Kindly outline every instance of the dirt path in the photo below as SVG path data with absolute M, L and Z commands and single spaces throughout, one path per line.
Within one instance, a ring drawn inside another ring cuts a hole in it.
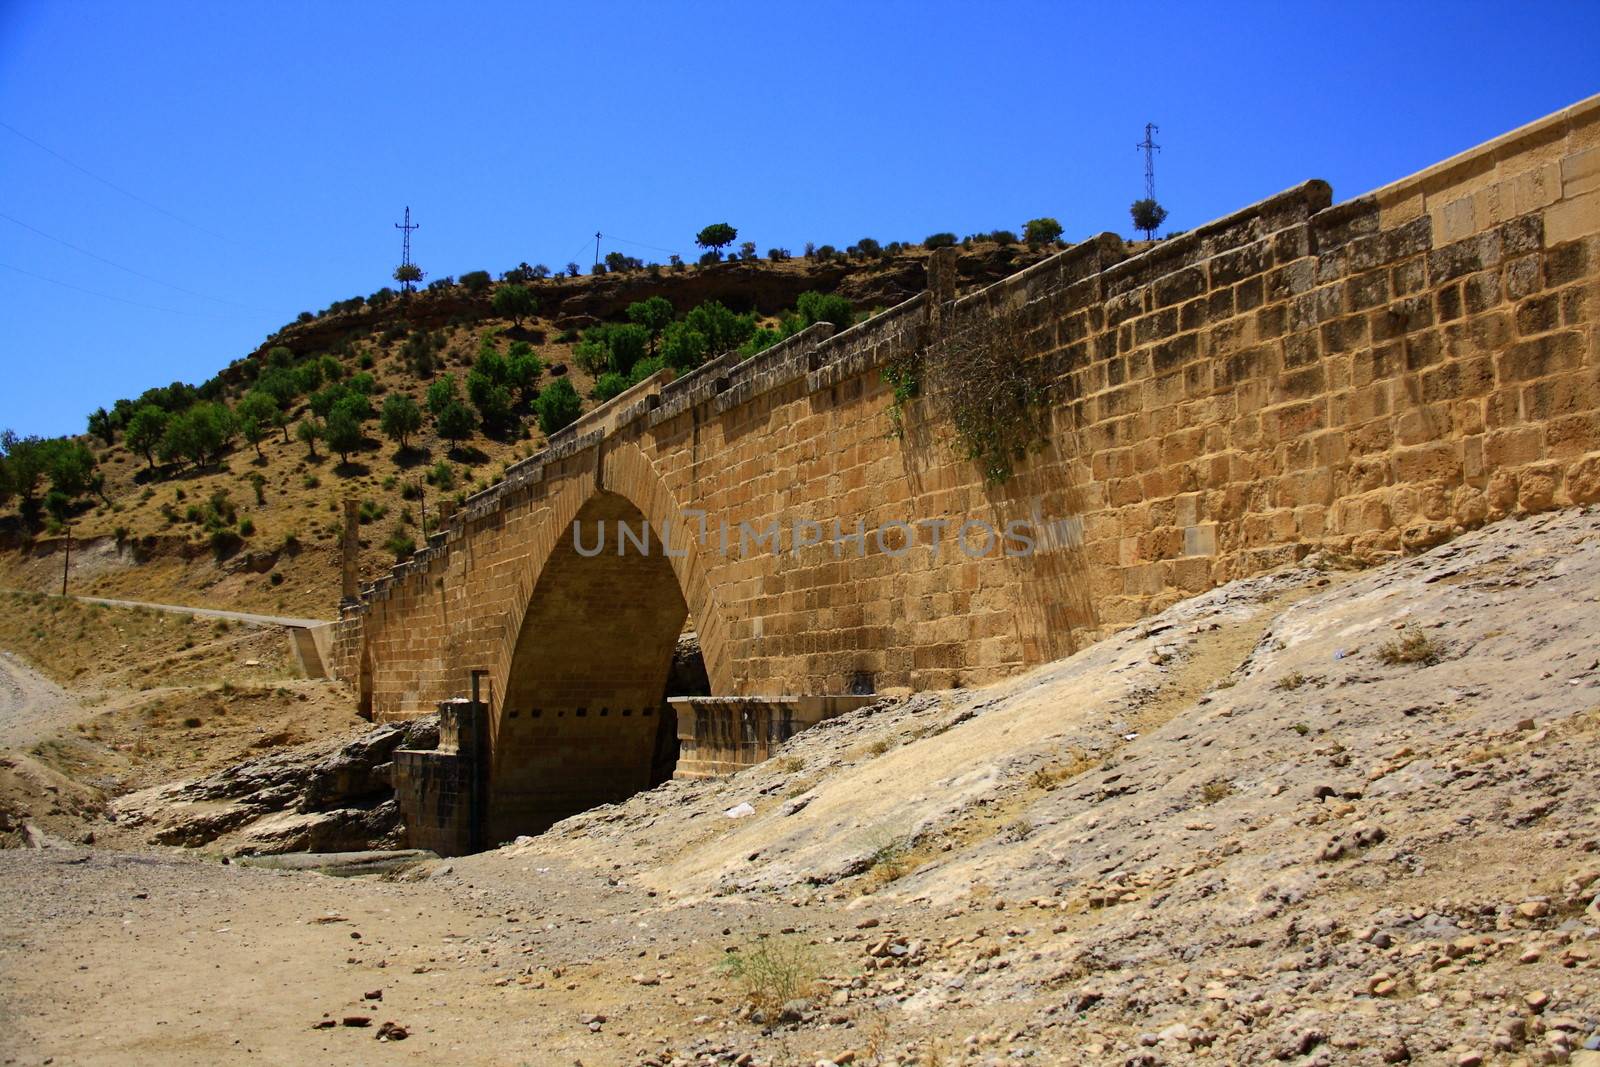
M 288 627 L 316 627 L 330 624 L 330 620 L 273 616 L 219 609 L 202 608 L 85 596 L 76 596 L 72 598 L 82 602 L 125 608 L 140 608 L 177 614 L 192 615 L 198 617 L 224 619 L 261 625 L 276 625 Z
M 59 686 L 25 664 L 9 652 L 0 651 L 0 748 L 22 749 L 82 718 L 84 713 L 77 701 Z

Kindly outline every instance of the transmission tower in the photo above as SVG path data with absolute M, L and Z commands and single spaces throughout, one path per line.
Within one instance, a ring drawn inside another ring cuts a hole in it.
M 410 217 L 409 206 L 406 206 L 404 214 L 404 222 L 395 224 L 395 227 L 403 230 L 402 271 L 406 268 L 411 266 L 410 241 L 411 231 L 420 228 L 420 224 L 412 224 Z M 403 290 L 410 292 L 414 284 L 408 279 L 402 281 Z
M 1147 123 L 1145 129 L 1145 139 L 1135 147 L 1143 150 L 1145 157 L 1145 186 L 1146 198 L 1153 201 L 1155 197 L 1154 153 L 1160 151 L 1160 145 L 1153 143 L 1153 134 L 1159 131 L 1159 127 L 1152 123 Z
M 597 231 L 595 235 L 596 245 L 594 264 L 598 266 L 600 259 L 600 245 L 602 237 L 602 233 Z

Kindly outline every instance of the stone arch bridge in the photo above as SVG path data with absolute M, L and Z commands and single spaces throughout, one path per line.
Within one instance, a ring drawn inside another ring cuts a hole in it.
M 1182 597 L 1325 547 L 1363 555 L 1429 545 L 1490 518 L 1600 497 L 1600 98 L 1592 99 L 1371 194 L 1335 205 L 1327 185 L 1313 181 L 1180 236 L 1138 249 L 1106 234 L 957 300 L 953 250 L 931 260 L 929 291 L 844 332 L 820 324 L 752 358 L 726 355 L 675 381 L 662 373 L 592 412 L 455 512 L 415 557 L 344 605 L 334 664 L 377 720 L 445 710 L 441 749 L 401 754 L 396 781 L 414 841 L 452 852 L 498 842 L 676 775 L 712 774 L 759 759 L 793 730 L 884 692 L 982 683 L 1053 658 Z M 1032 449 L 1007 480 L 991 483 L 961 448 L 938 392 L 897 403 L 883 368 L 913 366 L 932 381 L 944 339 L 1003 318 L 1014 358 L 1043 392 Z M 711 692 L 664 701 L 675 649 L 686 626 L 696 630 Z

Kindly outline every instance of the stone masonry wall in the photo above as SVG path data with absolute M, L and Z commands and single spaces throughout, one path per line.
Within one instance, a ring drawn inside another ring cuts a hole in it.
M 670 561 L 718 696 L 827 693 L 982 682 L 1059 655 L 1185 596 L 1324 547 L 1361 556 L 1426 546 L 1498 516 L 1600 499 L 1600 98 L 1594 98 L 1369 195 L 1335 205 L 1327 185 L 1314 181 L 1134 255 L 1106 234 L 937 311 L 950 320 L 1005 311 L 1026 323 L 1021 358 L 1038 361 L 1049 388 L 1049 439 L 1008 482 L 993 487 L 956 451 L 932 401 L 911 402 L 895 435 L 881 367 L 933 339 L 926 294 L 833 337 L 820 326 L 746 362 L 727 355 L 679 380 L 629 392 L 471 500 L 416 558 L 371 588 L 341 622 L 333 660 L 381 719 L 419 713 L 463 689 L 469 667 L 489 670 L 493 694 L 508 692 L 523 622 L 544 567 L 575 515 L 600 492 L 617 494 L 689 552 Z M 864 557 L 818 545 L 779 557 L 724 555 L 715 544 L 719 524 L 844 520 L 981 518 L 997 526 L 1024 516 L 1059 521 L 1044 549 L 1025 559 L 932 552 L 927 531 L 909 554 L 869 542 Z M 606 667 L 585 644 L 585 619 L 577 616 L 539 635 L 578 666 Z M 700 544 L 682 509 L 702 510 L 712 536 Z

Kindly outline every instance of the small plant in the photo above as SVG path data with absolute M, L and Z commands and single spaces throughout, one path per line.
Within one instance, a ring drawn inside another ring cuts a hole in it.
M 897 880 L 913 872 L 919 864 L 910 855 L 911 840 L 905 835 L 881 832 L 871 840 L 872 850 L 867 859 L 868 891 Z
M 200 718 L 191 716 L 184 719 L 182 722 L 183 727 L 187 729 L 194 729 L 202 726 L 202 721 Z
M 1206 783 L 1201 790 L 1201 799 L 1206 804 L 1214 804 L 1231 795 L 1234 791 L 1231 781 L 1219 779 Z
M 1298 689 L 1306 683 L 1307 679 L 1303 674 L 1297 671 L 1280 677 L 1274 684 L 1273 688 L 1278 690 L 1291 691 Z
M 1395 640 L 1387 643 L 1378 650 L 1379 660 L 1388 665 L 1413 664 L 1426 665 L 1437 664 L 1442 658 L 1442 650 L 1438 644 L 1416 627 L 1409 627 Z
M 1298 735 L 1303 736 L 1307 735 L 1310 731 L 1309 725 L 1304 722 L 1295 722 L 1291 727 Z
M 771 1018 L 786 1002 L 805 997 L 811 993 L 818 979 L 818 963 L 811 947 L 796 939 L 766 939 L 747 949 L 727 952 L 720 966 L 721 971 L 739 984 L 752 1007 Z
M 802 770 L 806 764 L 802 758 L 795 756 L 782 756 L 773 761 L 775 769 L 782 773 L 793 773 Z

